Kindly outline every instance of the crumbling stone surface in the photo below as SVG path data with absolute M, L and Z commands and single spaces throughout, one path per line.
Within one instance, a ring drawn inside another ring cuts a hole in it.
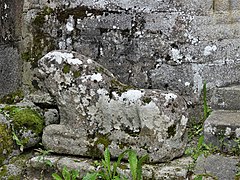
M 187 118 L 185 101 L 181 97 L 176 94 L 159 90 L 139 89 L 121 83 L 106 69 L 91 59 L 76 53 L 64 51 L 53 51 L 44 56 L 39 62 L 39 79 L 41 79 L 44 86 L 55 100 L 59 109 L 60 117 L 60 125 L 50 125 L 45 128 L 43 135 L 43 143 L 46 148 L 58 153 L 97 157 L 101 154 L 104 147 L 108 146 L 114 157 L 118 156 L 122 150 L 130 148 L 135 149 L 139 155 L 149 154 L 150 162 L 161 162 L 169 160 L 182 155 L 186 144 L 186 130 Z

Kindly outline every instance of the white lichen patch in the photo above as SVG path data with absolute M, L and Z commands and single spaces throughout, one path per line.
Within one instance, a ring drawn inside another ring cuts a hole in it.
M 76 64 L 80 65 L 84 63 L 83 62 L 77 58 L 74 58 L 74 55 L 72 53 L 68 53 L 57 51 L 52 52 L 48 53 L 45 57 L 46 57 L 51 60 L 55 60 L 58 64 L 62 64 L 63 62 L 67 62 L 69 64 L 74 65 L 78 65 Z
M 9 8 L 7 4 L 5 2 L 4 4 L 4 9 L 5 9 Z
M 203 80 L 201 74 L 201 72 L 204 67 L 204 65 L 200 64 L 192 64 L 192 70 L 194 74 L 193 77 L 193 87 L 194 93 L 195 93 L 199 96 L 200 96 L 203 86 Z
M 74 57 L 72 53 L 65 53 L 57 51 L 53 51 L 55 52 L 51 52 L 44 56 L 46 57 L 43 57 L 51 60 L 55 60 L 58 64 L 61 64 L 64 59 L 72 59 Z
M 123 93 L 122 94 L 119 99 L 122 100 L 120 101 L 126 100 L 134 102 L 141 98 L 145 93 L 139 90 L 129 90 Z
M 101 74 L 99 73 L 94 73 L 94 74 L 90 76 L 90 80 L 92 81 L 96 81 L 99 82 L 103 80 L 103 78 Z
M 191 85 L 190 84 L 189 82 L 185 82 L 185 86 L 187 87 Z
M 108 92 L 106 89 L 98 89 L 97 92 L 97 94 L 101 95 L 105 95 L 109 93 Z
M 164 93 L 161 95 L 165 96 L 166 103 L 165 101 L 164 106 L 166 106 L 169 102 L 170 101 L 175 100 L 177 97 L 178 96 L 172 93 L 164 94 Z
M 163 119 L 160 114 L 162 114 L 158 112 L 160 111 L 158 107 L 155 102 L 151 101 L 150 103 L 146 104 L 142 105 L 144 106 L 139 107 L 139 115 L 141 119 L 142 125 L 142 127 L 148 127 L 146 128 L 153 130 L 157 123 L 158 124 L 162 124 Z
M 69 16 L 68 23 L 67 21 L 66 28 L 68 32 L 72 32 L 74 29 L 74 20 L 73 16 Z
M 232 130 L 230 129 L 232 128 L 227 127 L 225 131 L 225 134 L 223 135 L 228 136 L 230 135 Z
M 67 63 L 74 65 L 80 65 L 84 63 L 80 60 L 76 58 L 70 59 L 71 58 L 67 59 Z
M 216 131 L 216 127 L 212 127 L 211 125 L 208 125 L 204 127 L 204 131 L 210 134 L 215 135 Z
M 181 64 L 182 62 L 182 60 L 183 56 L 181 54 L 179 49 L 173 48 L 172 47 L 171 52 L 173 61 L 177 63 L 177 64 Z
M 181 125 L 185 126 L 186 124 L 187 126 L 188 118 L 183 115 L 181 119 Z
M 206 46 L 204 49 L 204 53 L 203 51 L 204 56 L 208 56 L 212 54 L 212 52 L 213 52 L 217 50 L 217 46 L 215 45 L 211 46 Z
M 91 59 L 87 59 L 87 63 L 90 64 L 93 62 Z
M 236 138 L 240 138 L 240 128 L 238 128 L 235 130 Z

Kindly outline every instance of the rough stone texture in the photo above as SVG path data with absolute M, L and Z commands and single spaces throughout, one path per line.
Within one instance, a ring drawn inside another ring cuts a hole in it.
M 217 109 L 234 110 L 240 110 L 240 86 L 232 86 L 228 87 L 216 88 L 215 93 L 214 91 L 213 96 L 211 99 L 211 106 L 213 109 Z
M 44 54 L 49 50 L 51 45 L 56 49 L 62 49 L 73 50 L 92 58 L 110 70 L 118 78 L 123 82 L 142 88 L 158 88 L 164 90 L 173 90 L 179 94 L 186 95 L 189 104 L 195 103 L 198 99 L 201 92 L 204 79 L 207 83 L 207 87 L 211 88 L 225 86 L 234 83 L 238 83 L 240 78 L 239 68 L 239 48 L 238 44 L 240 31 L 239 14 L 240 7 L 236 0 L 226 1 L 221 1 L 203 0 L 199 2 L 195 0 L 173 1 L 163 1 L 156 0 L 146 1 L 142 0 L 126 1 L 118 1 L 108 0 L 96 1 L 92 0 L 60 1 L 50 1 L 42 0 L 34 2 L 25 0 L 24 4 L 25 16 L 25 24 L 26 38 L 24 37 L 24 47 L 34 46 L 38 49 L 42 49 Z M 43 36 L 41 46 L 36 40 L 34 43 L 34 37 L 45 35 Z M 28 38 L 33 36 L 33 40 Z M 33 55 L 31 61 L 35 56 Z
M 21 67 L 20 58 L 18 52 L 16 48 L 10 47 L 6 45 L 0 45 L 0 98 L 7 94 L 8 94 L 14 91 L 19 87 L 21 80 Z
M 143 178 L 147 180 L 156 179 L 186 179 L 187 177 L 188 167 L 193 161 L 191 158 L 187 157 L 183 158 L 177 159 L 169 163 L 163 163 L 156 165 L 143 165 Z M 55 168 L 56 166 L 58 171 L 61 171 L 65 165 L 69 170 L 79 170 L 81 178 L 89 172 L 96 171 L 100 169 L 94 165 L 94 161 L 92 160 L 81 158 L 68 157 L 54 156 L 49 155 L 45 157 L 45 160 L 51 161 Z M 45 165 L 42 159 L 37 156 L 32 158 L 29 162 L 30 167 L 35 169 L 41 171 L 42 169 Z M 129 168 L 126 163 L 121 163 L 127 168 L 124 170 L 118 169 L 118 172 L 123 174 L 129 179 L 131 179 L 130 171 Z M 31 178 L 35 177 L 34 178 L 38 179 L 38 177 L 34 176 Z M 43 178 L 47 178 L 47 175 L 46 177 Z
M 49 109 L 45 112 L 44 113 L 45 125 L 47 126 L 51 124 L 59 124 L 59 114 L 57 109 Z
M 5 95 L 10 93 L 16 90 L 19 86 L 21 82 L 21 64 L 20 59 L 17 48 L 18 42 L 21 38 L 21 21 L 22 9 L 23 1 L 13 0 L 0 0 L 0 98 Z
M 236 175 L 238 171 L 238 167 L 239 159 L 236 157 L 225 157 L 221 155 L 211 155 L 207 157 L 201 156 L 199 157 L 196 163 L 195 171 L 195 174 L 200 174 L 213 175 L 211 176 L 215 179 L 222 180 L 230 179 L 228 180 L 234 180 Z
M 13 0 L 0 0 L 0 44 L 6 44 L 13 43 L 13 44 L 21 39 L 21 25 L 22 11 L 23 1 Z
M 51 149 L 55 152 L 59 153 L 97 157 L 102 153 L 103 147 L 109 146 L 110 150 L 116 158 L 122 150 L 130 148 L 135 149 L 139 155 L 149 154 L 150 162 L 161 162 L 169 160 L 182 155 L 186 144 L 186 126 L 187 122 L 186 105 L 184 100 L 176 94 L 159 90 L 139 89 L 120 83 L 109 71 L 94 61 L 76 53 L 53 51 L 44 56 L 39 62 L 39 72 L 38 76 L 43 81 L 38 84 L 42 84 L 56 101 L 60 112 L 60 125 L 51 125 L 46 127 L 43 134 L 43 143 L 47 149 Z
M 227 151 L 239 151 L 238 143 L 240 142 L 235 142 L 239 137 L 240 139 L 240 112 L 238 111 L 217 110 L 219 111 L 213 111 L 204 123 L 204 139 L 206 143 L 209 143 L 220 147 L 222 150 Z

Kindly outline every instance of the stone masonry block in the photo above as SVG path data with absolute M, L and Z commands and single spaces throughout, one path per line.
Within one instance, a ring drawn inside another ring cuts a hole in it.
M 230 86 L 232 87 L 228 87 L 216 88 L 216 89 L 214 93 L 212 98 L 211 99 L 211 106 L 213 109 L 217 109 L 234 110 L 240 110 L 240 86 Z
M 204 124 L 204 139 L 207 144 L 211 144 L 219 147 L 221 150 L 226 151 L 232 151 L 236 150 L 237 146 L 238 145 L 236 141 L 240 138 L 240 113 L 239 111 L 235 111 L 217 110 L 218 111 L 213 111 L 209 117 L 206 120 Z

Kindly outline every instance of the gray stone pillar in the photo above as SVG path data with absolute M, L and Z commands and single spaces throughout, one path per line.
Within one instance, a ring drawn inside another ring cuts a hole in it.
M 20 86 L 21 82 L 21 62 L 20 57 L 18 51 L 18 43 L 21 39 L 21 24 L 22 4 L 22 0 L 0 0 L 0 97 L 1 97 L 14 91 Z

